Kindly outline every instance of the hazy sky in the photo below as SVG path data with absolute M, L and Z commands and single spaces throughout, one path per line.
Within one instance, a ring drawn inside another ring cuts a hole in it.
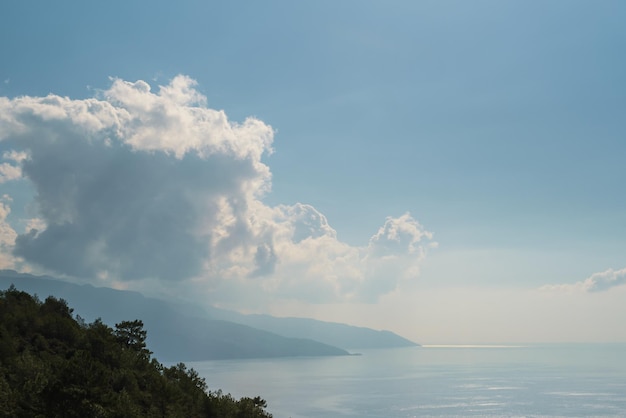
M 626 341 L 626 163 L 626 4 L 622 1 L 277 1 L 167 1 L 51 2 L 22 0 L 3 3 L 0 14 L 0 267 L 55 275 L 98 285 L 140 290 L 150 295 L 169 295 L 246 311 L 318 318 L 394 330 L 421 343 L 477 343 L 557 341 Z

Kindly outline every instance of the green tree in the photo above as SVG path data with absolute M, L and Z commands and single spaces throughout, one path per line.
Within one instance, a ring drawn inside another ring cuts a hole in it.
M 114 330 L 99 319 L 87 325 L 83 319 L 73 317 L 73 311 L 64 300 L 49 296 L 44 302 L 12 287 L 5 291 L 0 291 L 0 418 L 6 417 L 77 418 L 81 417 L 122 418 L 267 418 L 272 416 L 265 411 L 266 402 L 259 397 L 236 399 L 219 391 L 209 393 L 206 382 L 196 371 L 182 363 L 167 368 L 153 358 L 146 346 L 147 333 L 141 320 L 125 321 L 117 323 Z
M 119 342 L 125 347 L 137 352 L 144 352 L 151 353 L 146 348 L 146 343 L 147 331 L 143 329 L 144 326 L 143 321 L 137 319 L 132 321 L 125 321 L 115 324 L 115 335 Z

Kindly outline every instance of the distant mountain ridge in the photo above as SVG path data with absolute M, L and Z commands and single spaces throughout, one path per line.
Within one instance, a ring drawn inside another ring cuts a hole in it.
M 321 321 L 308 318 L 288 317 L 277 317 L 255 314 L 247 315 L 231 311 L 212 309 L 211 317 L 239 323 L 292 338 L 308 338 L 345 349 L 361 349 L 407 347 L 420 345 L 389 331 L 381 331 L 339 323 Z
M 244 315 L 234 312 L 212 308 L 205 312 L 201 309 L 146 297 L 140 293 L 93 286 L 89 284 L 78 285 L 48 276 L 35 276 L 10 270 L 0 270 L 0 289 L 7 289 L 12 283 L 17 288 L 45 299 L 49 295 L 64 299 L 74 308 L 76 313 L 89 322 L 99 318 L 111 326 L 123 320 L 142 319 L 148 332 L 148 344 L 163 361 L 194 361 L 220 359 L 302 356 L 348 355 L 347 348 L 395 347 L 417 345 L 388 331 L 377 331 L 340 324 L 327 323 L 306 318 L 278 318 L 262 315 Z

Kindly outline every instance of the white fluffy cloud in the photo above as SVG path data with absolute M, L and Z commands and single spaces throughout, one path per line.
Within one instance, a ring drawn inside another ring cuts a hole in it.
M 12 163 L 5 162 L 0 164 L 0 184 L 1 184 L 7 181 L 14 180 L 18 179 L 22 177 L 21 169 L 19 165 L 23 160 L 27 158 L 27 153 L 19 153 L 15 151 L 4 152 L 2 157 L 4 160 L 8 160 L 14 162 Z
M 605 291 L 614 287 L 626 284 L 626 268 L 618 270 L 609 269 L 603 272 L 594 273 L 586 279 L 572 284 L 547 285 L 542 287 L 543 290 L 561 291 L 573 291 L 596 292 Z
M 0 174 L 0 179 L 27 178 L 34 187 L 40 225 L 14 237 L 13 253 L 27 262 L 54 272 L 82 278 L 107 277 L 127 282 L 141 280 L 179 281 L 189 279 L 211 291 L 215 298 L 237 297 L 246 293 L 314 301 L 371 300 L 396 288 L 402 281 L 416 278 L 420 263 L 433 238 L 410 214 L 388 219 L 367 245 L 357 247 L 341 242 L 323 214 L 307 204 L 266 206 L 261 199 L 271 186 L 271 172 L 261 157 L 272 152 L 273 128 L 252 117 L 241 123 L 231 122 L 223 112 L 206 107 L 206 98 L 195 89 L 195 80 L 180 75 L 154 92 L 148 83 L 113 80 L 111 87 L 94 98 L 79 101 L 60 96 L 0 98 L 0 138 L 8 151 L 3 157 L 14 162 Z
M 0 199 L 0 269 L 13 268 L 15 267 L 14 258 L 10 255 L 17 235 L 17 233 L 7 221 L 7 218 L 10 213 L 10 206 L 11 198 L 4 194 Z

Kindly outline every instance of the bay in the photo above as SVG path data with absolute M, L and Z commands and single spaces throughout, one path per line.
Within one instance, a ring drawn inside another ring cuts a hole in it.
M 394 349 L 366 350 L 359 355 L 343 357 L 290 358 L 193 362 L 187 363 L 206 379 L 210 390 L 220 389 L 237 397 L 258 395 L 268 401 L 268 409 L 276 418 L 333 417 L 547 417 L 626 417 L 626 344 L 565 344 L 560 345 L 504 346 L 431 346 Z

